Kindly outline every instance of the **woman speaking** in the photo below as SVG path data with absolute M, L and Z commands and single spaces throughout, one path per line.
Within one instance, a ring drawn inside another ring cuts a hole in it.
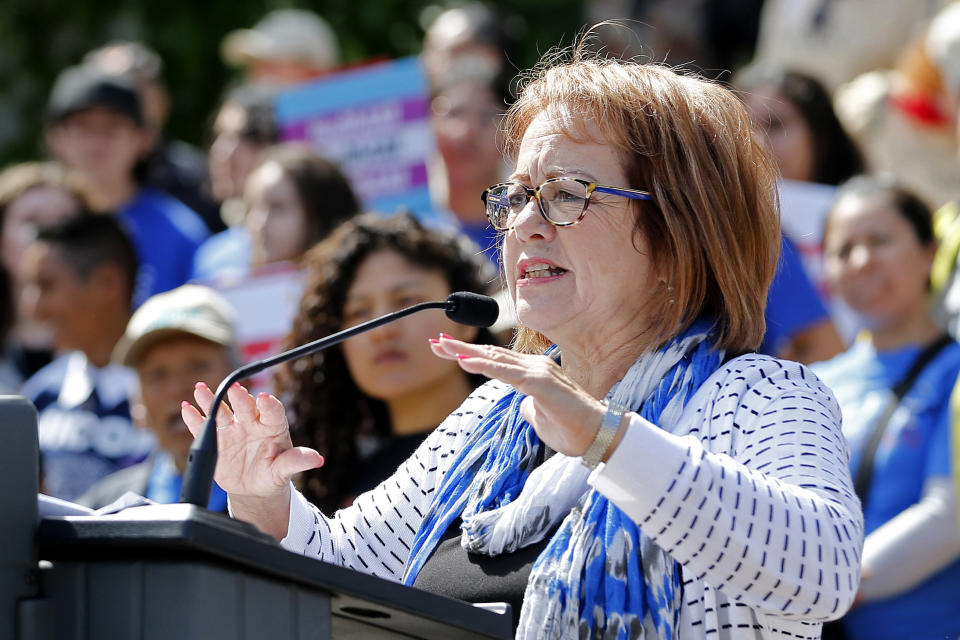
M 821 622 L 844 614 L 857 592 L 863 522 L 851 484 L 835 400 L 808 368 L 752 353 L 763 337 L 764 300 L 776 265 L 779 232 L 774 169 L 737 98 L 725 88 L 657 66 L 590 57 L 577 49 L 571 61 L 539 70 L 510 109 L 505 129 L 517 167 L 507 183 L 491 186 L 482 194 L 491 224 L 502 232 L 503 273 L 521 324 L 513 350 L 461 342 L 442 335 L 432 340 L 433 353 L 490 378 L 438 427 L 393 476 L 328 518 L 291 489 L 291 475 L 324 464 L 320 452 L 292 447 L 283 405 L 269 394 L 254 398 L 235 385 L 217 416 L 220 453 L 216 481 L 230 493 L 232 513 L 280 539 L 286 549 L 469 601 L 513 602 L 520 638 L 818 638 Z M 201 382 L 181 413 L 192 431 L 199 432 L 213 393 Z

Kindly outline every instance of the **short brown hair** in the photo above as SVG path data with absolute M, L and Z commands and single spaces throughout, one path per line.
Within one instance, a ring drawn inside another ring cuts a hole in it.
M 527 129 L 540 112 L 547 112 L 563 125 L 564 133 L 576 141 L 587 139 L 587 119 L 596 125 L 605 141 L 621 152 L 629 187 L 649 191 L 654 197 L 651 203 L 635 203 L 635 231 L 646 236 L 657 271 L 668 276 L 654 311 L 652 332 L 659 343 L 679 333 L 699 318 L 713 319 L 716 345 L 733 352 L 755 351 L 765 335 L 764 313 L 768 289 L 775 271 L 780 241 L 779 214 L 775 167 L 760 138 L 752 130 L 747 112 L 732 92 L 716 83 L 676 72 L 664 66 L 602 57 L 589 53 L 582 42 L 573 49 L 571 61 L 556 64 L 557 53 L 533 71 L 506 117 L 508 151 L 514 156 Z M 541 351 L 548 342 L 544 336 L 520 326 L 514 346 L 521 351 Z

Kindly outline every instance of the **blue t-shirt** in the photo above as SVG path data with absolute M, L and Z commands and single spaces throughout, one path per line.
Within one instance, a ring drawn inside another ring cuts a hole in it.
M 796 248 L 786 237 L 782 236 L 780 259 L 768 295 L 765 313 L 766 331 L 763 342 L 757 351 L 770 355 L 777 355 L 783 343 L 797 332 L 829 319 L 829 312 L 806 272 Z
M 58 358 L 39 371 L 24 384 L 21 393 L 36 406 L 38 414 L 38 431 L 45 493 L 67 500 L 74 500 L 105 476 L 143 460 L 156 447 L 152 433 L 131 424 L 129 399 L 136 386 L 135 372 L 115 363 L 99 369 L 90 365 L 81 352 L 73 352 Z
M 174 198 L 154 189 L 142 188 L 131 202 L 119 211 L 120 220 L 127 230 L 139 256 L 139 270 L 134 293 L 134 305 L 138 306 L 152 295 L 172 289 L 189 281 L 192 272 L 194 255 L 201 243 L 210 235 L 204 222 L 196 213 Z
M 949 398 L 960 373 L 960 345 L 954 342 L 944 349 L 923 371 L 891 417 L 876 453 L 865 516 L 865 531 L 867 535 L 921 499 L 925 482 L 929 477 L 951 475 Z M 843 431 L 851 453 L 850 470 L 855 474 L 874 423 L 883 412 L 892 397 L 889 391 L 906 373 L 922 349 L 916 345 L 877 353 L 867 341 L 859 341 L 848 350 L 829 361 L 813 365 L 813 370 L 834 392 L 842 411 Z M 906 593 L 859 606 L 843 618 L 846 628 L 853 639 L 957 638 L 960 633 L 960 563 L 959 559 Z

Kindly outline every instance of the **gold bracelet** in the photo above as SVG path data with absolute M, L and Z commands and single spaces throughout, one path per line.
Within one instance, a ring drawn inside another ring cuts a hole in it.
M 628 411 L 626 407 L 610 402 L 599 428 L 591 445 L 581 457 L 581 462 L 591 469 L 597 467 L 615 439 L 622 417 Z

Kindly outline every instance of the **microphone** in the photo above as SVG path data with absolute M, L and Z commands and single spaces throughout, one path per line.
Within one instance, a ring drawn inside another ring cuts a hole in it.
M 247 364 L 235 370 L 222 381 L 218 387 L 200 435 L 191 445 L 183 480 L 180 501 L 206 508 L 209 500 L 218 453 L 215 419 L 218 409 L 232 384 L 276 365 L 308 355 L 338 344 L 352 337 L 415 313 L 430 309 L 443 309 L 448 317 L 457 323 L 477 327 L 490 327 L 496 320 L 499 313 L 498 303 L 491 297 L 469 292 L 454 292 L 444 302 L 425 302 L 380 317 L 265 359 Z

